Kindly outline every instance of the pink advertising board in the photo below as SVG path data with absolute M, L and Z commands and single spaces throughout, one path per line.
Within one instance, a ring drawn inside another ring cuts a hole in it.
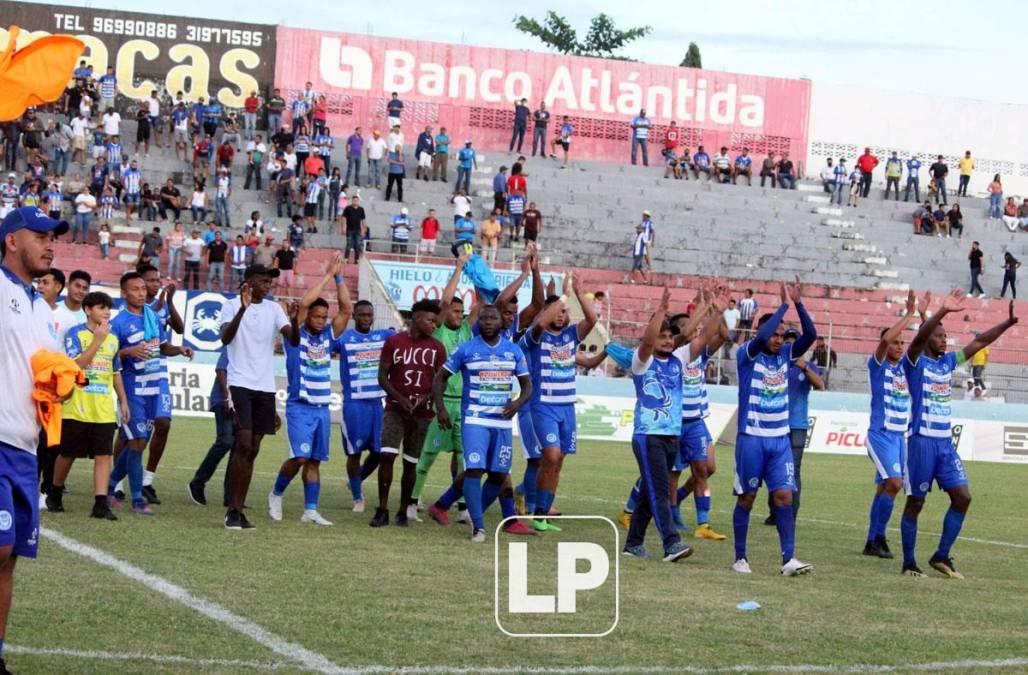
M 627 162 L 630 149 L 630 120 L 644 107 L 655 127 L 651 133 L 650 162 L 659 164 L 665 126 L 674 119 L 681 128 L 682 144 L 693 151 L 701 142 L 712 156 L 722 144 L 736 152 L 747 146 L 758 161 L 768 152 L 789 151 L 794 158 L 806 157 L 811 82 L 638 63 L 343 33 L 278 26 L 275 83 L 287 98 L 303 89 L 307 80 L 329 100 L 329 125 L 337 137 L 348 135 L 355 126 L 386 131 L 386 103 L 395 90 L 404 102 L 403 127 L 410 142 L 425 125 L 445 126 L 456 148 L 468 137 L 484 150 L 506 150 L 511 136 L 514 101 L 525 97 L 533 111 L 543 99 L 553 115 L 547 134 L 551 139 L 559 126 L 560 115 L 569 115 L 575 130 L 572 145 L 573 157 Z M 532 124 L 528 125 L 523 152 L 531 150 Z

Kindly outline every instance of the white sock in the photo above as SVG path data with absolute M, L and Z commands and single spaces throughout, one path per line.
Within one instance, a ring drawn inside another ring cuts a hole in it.
M 144 470 L 143 475 L 143 481 L 142 483 L 144 487 L 152 485 L 155 474 L 156 473 Z
M 124 480 L 124 479 L 117 483 L 115 487 L 115 491 L 120 491 L 124 492 L 123 486 Z

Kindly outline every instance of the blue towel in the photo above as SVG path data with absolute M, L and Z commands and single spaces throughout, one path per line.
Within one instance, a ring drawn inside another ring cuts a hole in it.
M 471 254 L 464 267 L 463 271 L 477 291 L 489 303 L 493 303 L 499 294 L 499 289 L 495 277 L 483 259 L 478 254 Z
M 148 305 L 144 305 L 143 310 L 144 332 L 144 340 L 148 342 L 155 339 L 159 340 L 161 335 L 159 318 L 156 312 Z
M 605 348 L 608 355 L 617 365 L 627 370 L 631 370 L 632 361 L 634 350 L 619 344 L 611 342 L 607 344 Z

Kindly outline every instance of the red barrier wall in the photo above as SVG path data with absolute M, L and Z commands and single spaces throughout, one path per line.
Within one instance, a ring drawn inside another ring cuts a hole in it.
M 651 133 L 651 163 L 657 163 L 666 124 L 675 119 L 681 128 L 682 143 L 693 151 L 701 142 L 712 157 L 723 144 L 736 152 L 746 146 L 758 160 L 766 153 L 787 150 L 799 161 L 807 155 L 810 82 L 618 61 L 311 30 L 277 26 L 276 84 L 287 98 L 302 90 L 307 80 L 330 102 L 329 125 L 337 137 L 346 137 L 356 125 L 386 131 L 385 105 L 394 90 L 404 102 L 404 132 L 411 145 L 424 125 L 446 126 L 455 148 L 470 137 L 480 149 L 506 150 L 512 129 L 513 102 L 525 96 L 532 111 L 544 99 L 553 116 L 547 133 L 552 137 L 559 125 L 559 115 L 568 114 L 575 128 L 572 144 L 573 157 L 627 162 L 630 149 L 630 119 L 644 106 L 655 126 Z M 526 151 L 531 145 L 532 123 L 526 133 Z

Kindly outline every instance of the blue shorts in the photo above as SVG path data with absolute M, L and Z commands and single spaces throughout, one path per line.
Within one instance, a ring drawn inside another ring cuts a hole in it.
M 462 430 L 463 455 L 466 470 L 480 469 L 492 473 L 509 474 L 512 467 L 512 430 L 463 423 Z
M 37 457 L 33 454 L 0 442 L 0 546 L 13 546 L 12 555 L 35 558 L 37 554 L 39 527 Z
M 288 440 L 291 458 L 302 458 L 322 462 L 327 461 L 329 456 L 331 416 L 327 406 L 316 406 L 300 402 L 288 402 L 285 410 Z
M 128 396 L 129 419 L 128 423 L 121 426 L 121 436 L 129 441 L 140 440 L 149 441 L 152 434 L 154 421 L 158 418 L 157 414 L 161 405 L 161 399 L 167 395 L 161 394 L 146 396 Z M 164 417 L 171 417 L 167 413 Z
M 923 497 L 930 491 L 933 479 L 941 489 L 946 490 L 968 485 L 968 480 L 961 460 L 950 438 L 934 438 L 915 434 L 909 437 L 907 444 L 907 459 L 905 481 L 905 491 L 908 496 Z
M 735 475 L 733 493 L 737 495 L 756 492 L 762 483 L 766 484 L 769 491 L 784 489 L 795 490 L 794 464 L 789 436 L 764 437 L 745 434 L 739 434 L 736 441 L 735 454 Z
M 160 393 L 157 401 L 154 419 L 171 418 L 173 406 L 170 391 L 170 381 L 166 378 L 159 382 L 159 389 Z
M 527 406 L 523 406 L 519 411 L 517 415 L 517 420 L 521 442 L 523 450 L 523 458 L 527 460 L 533 459 L 534 460 L 540 459 L 542 455 L 542 448 L 536 435 L 532 418 L 531 413 Z
M 883 430 L 868 430 L 866 441 L 867 451 L 876 468 L 876 483 L 880 484 L 888 478 L 903 478 L 903 469 L 906 459 L 906 439 L 903 432 Z
M 381 449 L 381 435 L 384 411 L 381 398 L 373 399 L 356 399 L 344 402 L 342 413 L 342 440 L 344 452 L 347 456 L 358 455 L 367 449 L 378 453 Z
M 707 461 L 707 449 L 712 440 L 704 420 L 700 419 L 683 422 L 678 442 L 678 450 L 672 471 L 677 472 L 684 471 L 694 461 Z
M 536 403 L 532 406 L 531 415 L 533 424 L 538 442 L 543 448 L 550 447 L 559 447 L 562 454 L 576 454 L 576 431 L 575 408 L 573 404 L 553 405 Z
M 140 203 L 140 199 L 141 195 L 138 193 L 126 193 L 123 200 L 126 205 L 136 205 Z

